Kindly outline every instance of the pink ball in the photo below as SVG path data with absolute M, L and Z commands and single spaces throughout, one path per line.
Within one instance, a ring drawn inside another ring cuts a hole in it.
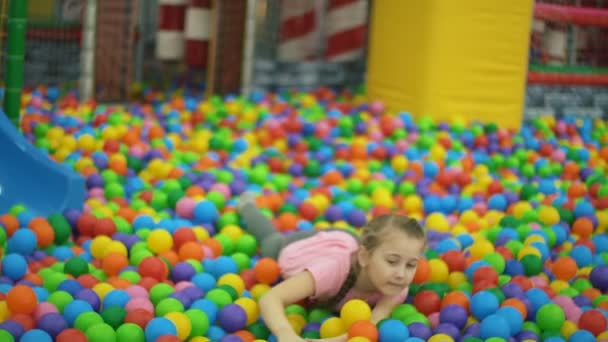
M 385 110 L 385 105 L 380 101 L 374 101 L 370 104 L 369 108 L 371 113 L 375 115 L 377 115 L 381 113 Z
M 126 291 L 132 299 L 135 298 L 147 298 L 149 297 L 148 293 L 144 287 L 137 285 L 133 285 L 128 287 L 124 290 Z
M 194 286 L 195 285 L 191 282 L 187 281 L 181 281 L 175 285 L 175 291 L 180 291 L 188 287 Z
M 376 130 L 369 132 L 369 138 L 370 136 L 371 140 L 378 141 L 380 141 L 384 139 L 384 137 L 381 131 Z
M 395 145 L 397 150 L 400 152 L 404 152 L 405 151 L 409 148 L 409 144 L 407 141 L 403 140 L 399 140 Z
M 530 278 L 535 287 L 543 287 L 547 286 L 547 280 L 541 277 L 535 276 Z
M 207 258 L 214 258 L 215 256 L 212 250 L 212 249 L 207 246 L 203 246 L 204 257 Z
M 154 312 L 154 306 L 148 298 L 138 297 L 129 300 L 126 305 L 125 308 L 126 311 L 132 311 L 138 309 L 143 309 L 147 311 Z
M 440 313 L 439 312 L 435 312 L 431 314 L 428 317 L 429 320 L 432 328 L 435 329 L 439 324 L 439 317 Z
M 414 144 L 418 140 L 419 134 L 417 132 L 413 132 L 408 135 L 407 140 L 410 144 Z
M 139 158 L 143 158 L 145 154 L 145 152 L 143 148 L 139 146 L 132 146 L 129 150 L 129 154 L 130 154 L 135 157 Z
M 567 320 L 571 321 L 576 324 L 578 324 L 581 314 L 582 316 L 582 311 L 579 307 L 574 305 L 568 309 L 564 310 L 566 315 Z
M 216 191 L 222 194 L 226 200 L 232 197 L 230 188 L 229 187 L 227 184 L 219 183 L 215 183 L 211 188 L 212 191 Z
M 563 295 L 559 295 L 552 298 L 552 301 L 556 304 L 565 308 L 574 305 L 574 301 L 569 297 Z
M 323 121 L 320 121 L 316 126 L 315 131 L 315 135 L 319 138 L 323 138 L 328 136 L 329 135 L 331 130 L 330 126 L 327 122 Z
M 37 305 L 37 306 L 34 312 L 34 316 L 35 320 L 39 320 L 43 315 L 50 313 L 58 313 L 58 311 L 56 307 L 52 304 L 48 302 L 42 302 Z
M 557 149 L 552 152 L 552 156 L 551 157 L 554 161 L 559 162 L 564 162 L 566 157 L 566 155 L 564 151 L 560 149 Z
M 99 199 L 102 203 L 105 203 L 105 199 L 104 190 L 101 188 L 94 188 L 89 190 L 89 196 L 93 198 Z
M 193 211 L 196 205 L 196 201 L 193 199 L 186 197 L 182 197 L 176 204 L 176 212 L 180 217 L 188 219 L 192 219 L 193 217 Z
M 486 203 L 479 202 L 474 204 L 473 209 L 476 212 L 480 215 L 484 215 L 487 211 L 487 207 Z

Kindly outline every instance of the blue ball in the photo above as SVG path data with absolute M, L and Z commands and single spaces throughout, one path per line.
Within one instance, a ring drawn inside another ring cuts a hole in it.
M 125 290 L 115 289 L 106 294 L 103 300 L 103 307 L 107 308 L 108 307 L 115 306 L 124 307 L 128 302 L 131 299 L 129 294 Z
M 199 299 L 192 303 L 190 309 L 197 309 L 205 313 L 208 318 L 209 322 L 215 322 L 219 309 L 217 305 L 213 301 L 206 299 Z
M 50 294 L 44 287 L 35 286 L 37 287 L 33 287 L 33 289 L 36 295 L 38 302 L 46 302 Z
M 63 291 L 67 292 L 74 297 L 83 287 L 79 282 L 73 279 L 66 279 L 60 283 L 57 289 Z
M 442 254 L 449 251 L 458 251 L 461 249 L 460 245 L 456 240 L 452 239 L 445 239 L 440 242 L 439 242 L 435 248 L 436 251 L 440 254 Z
M 570 252 L 570 256 L 575 260 L 578 267 L 581 268 L 588 266 L 592 263 L 593 259 L 593 255 L 588 247 L 582 245 L 578 245 L 573 248 Z
M 7 277 L 14 281 L 20 280 L 27 272 L 27 260 L 22 255 L 14 253 L 6 254 L 2 259 L 2 274 Z
M 608 236 L 602 235 L 596 235 L 591 238 L 595 246 L 596 250 L 596 254 L 598 254 L 608 252 Z
M 380 324 L 378 332 L 379 332 L 379 341 L 381 342 L 402 341 L 409 338 L 410 334 L 408 329 L 404 323 L 396 319 L 386 319 Z
M 503 211 L 507 208 L 508 202 L 504 195 L 498 194 L 494 194 L 489 198 L 488 203 L 488 209 L 495 210 Z
M 160 336 L 169 334 L 177 336 L 177 330 L 173 322 L 166 318 L 162 317 L 156 317 L 149 321 L 145 328 L 144 333 L 147 341 L 156 341 Z
M 495 295 L 490 292 L 484 291 L 480 291 L 474 295 L 471 299 L 470 309 L 472 314 L 479 320 L 481 320 L 493 313 L 497 310 L 499 306 L 499 302 Z
M 238 266 L 233 258 L 226 256 L 220 256 L 211 263 L 211 267 L 208 272 L 218 279 L 224 274 L 233 273 L 238 274 Z
M 522 317 L 520 311 L 514 308 L 515 307 L 506 306 L 500 308 L 496 313 L 497 315 L 502 317 L 506 320 L 508 324 L 510 329 L 511 335 L 514 335 L 520 332 L 523 326 L 524 317 Z
M 66 246 L 57 246 L 52 252 L 52 256 L 59 260 L 60 261 L 65 261 L 75 256 L 73 250 L 70 248 Z
M 519 275 L 523 275 L 525 272 L 524 265 L 517 260 L 508 260 L 505 265 L 505 269 L 504 273 L 512 277 L 515 276 Z
M 46 332 L 40 329 L 33 329 L 24 333 L 19 341 L 20 342 L 53 342 L 53 340 L 51 336 Z
M 532 310 L 528 310 L 528 318 L 535 317 L 538 309 L 544 305 L 550 303 L 550 298 L 542 289 L 538 288 L 532 288 L 525 292 L 526 297 L 530 302 Z
M 198 223 L 215 223 L 219 215 L 218 211 L 213 202 L 206 200 L 204 200 L 198 203 L 197 203 L 193 211 L 194 220 Z
M 511 335 L 510 327 L 506 319 L 496 314 L 491 314 L 483 319 L 481 322 L 480 333 L 480 338 L 487 339 L 493 337 L 499 337 L 504 339 L 508 339 Z
M 191 282 L 196 286 L 207 293 L 209 291 L 216 287 L 216 278 L 211 275 L 212 274 L 206 273 L 199 273 L 192 277 Z
M 82 313 L 87 312 L 93 311 L 93 307 L 87 302 L 83 300 L 76 299 L 69 303 L 64 307 L 63 316 L 70 326 L 74 326 L 73 325 L 75 321 Z
M 24 256 L 31 255 L 37 246 L 37 238 L 33 231 L 26 228 L 22 228 L 15 231 L 7 243 L 9 253 L 15 253 L 20 254 Z
M 217 326 L 210 326 L 207 332 L 207 337 L 212 341 L 220 341 L 225 335 L 226 337 L 226 332 L 221 328 Z
M 424 340 L 417 337 L 411 337 L 406 339 L 402 342 L 424 342 Z
M 579 330 L 569 336 L 568 342 L 595 342 L 596 340 L 595 336 L 590 332 L 586 330 Z

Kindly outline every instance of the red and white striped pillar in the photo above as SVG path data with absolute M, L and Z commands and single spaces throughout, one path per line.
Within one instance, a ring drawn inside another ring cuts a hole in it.
M 159 60 L 164 61 L 178 61 L 184 58 L 184 42 L 185 38 L 184 34 L 186 7 L 187 9 L 187 0 L 159 0 L 159 15 L 156 45 L 156 55 Z
M 186 11 L 185 26 L 186 61 L 187 65 L 197 68 L 204 68 L 207 66 L 211 21 L 211 0 L 191 0 Z
M 317 10 L 315 1 L 293 0 L 283 0 L 281 3 L 281 14 L 280 37 L 278 52 L 279 59 L 283 61 L 303 61 L 311 58 L 315 56 L 317 49 L 318 35 Z
M 364 53 L 368 13 L 368 0 L 329 0 L 328 11 L 326 19 L 327 44 L 326 45 L 326 60 L 332 62 L 351 61 L 361 57 Z

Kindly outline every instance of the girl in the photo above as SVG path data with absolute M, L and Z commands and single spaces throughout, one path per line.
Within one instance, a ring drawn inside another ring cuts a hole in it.
M 350 299 L 363 299 L 373 307 L 372 320 L 375 324 L 388 317 L 394 308 L 406 300 L 408 289 L 416 271 L 418 261 L 424 251 L 426 244 L 426 233 L 417 221 L 402 215 L 391 214 L 381 215 L 373 219 L 364 227 L 360 238 L 344 230 L 330 230 L 297 232 L 287 236 L 275 230 L 271 221 L 255 206 L 255 194 L 247 192 L 243 194 L 237 206 L 246 229 L 255 236 L 260 244 L 262 256 L 277 259 L 284 280 L 266 293 L 259 301 L 260 311 L 267 326 L 280 342 L 304 341 L 291 327 L 284 312 L 286 306 L 307 299 L 315 306 L 321 306 L 337 311 Z M 344 335 L 326 341 L 346 341 L 348 336 Z

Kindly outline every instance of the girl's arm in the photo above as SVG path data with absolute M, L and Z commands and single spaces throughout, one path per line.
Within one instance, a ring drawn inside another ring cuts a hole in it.
M 305 341 L 297 335 L 288 321 L 284 311 L 287 306 L 314 295 L 315 291 L 315 283 L 312 275 L 309 271 L 304 271 L 285 280 L 274 287 L 262 296 L 259 301 L 260 311 L 265 323 L 269 329 L 277 338 L 279 342 Z

